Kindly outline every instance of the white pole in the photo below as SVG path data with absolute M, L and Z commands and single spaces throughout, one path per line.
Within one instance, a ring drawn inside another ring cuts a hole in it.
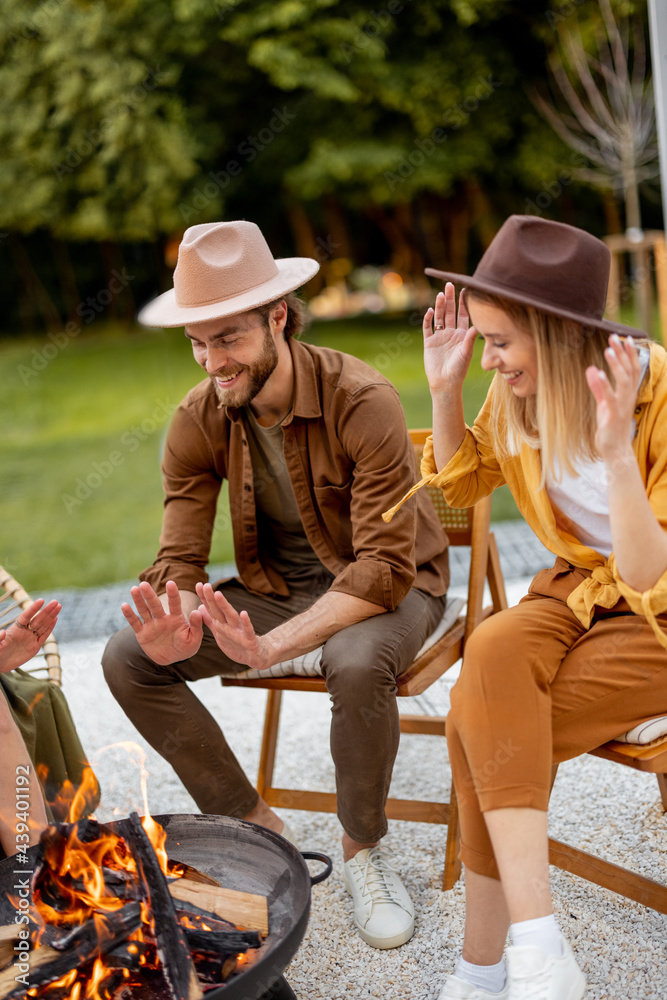
M 649 9 L 652 67 L 652 75 L 656 109 L 657 127 L 661 173 L 661 181 L 664 227 L 667 232 L 667 0 L 649 0 Z

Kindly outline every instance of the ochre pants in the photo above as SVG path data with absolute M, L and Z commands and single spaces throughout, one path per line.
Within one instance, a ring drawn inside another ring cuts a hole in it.
M 451 709 L 446 724 L 450 760 L 460 808 L 462 862 L 475 873 L 499 878 L 483 814 L 487 811 L 510 807 L 528 807 L 544 811 L 548 809 L 552 765 L 582 754 L 623 733 L 647 719 L 667 712 L 667 652 L 661 647 L 645 617 L 633 614 L 623 599 L 610 611 L 601 610 L 587 631 L 566 605 L 567 597 L 589 573 L 558 559 L 553 568 L 538 573 L 520 604 L 490 617 L 475 630 L 467 643 L 461 673 L 452 691 Z M 667 631 L 667 616 L 658 617 L 661 627 Z
M 332 703 L 331 749 L 335 767 L 339 819 L 350 838 L 362 843 L 373 843 L 386 834 L 387 826 L 384 810 L 400 735 L 396 695 L 396 677 L 409 666 L 419 649 L 441 619 L 446 598 L 432 596 L 413 588 L 395 611 L 379 615 L 343 629 L 324 643 L 321 666 Z M 190 659 L 165 666 L 156 665 L 141 649 L 131 628 L 125 628 L 110 639 L 103 656 L 105 676 L 110 689 L 138 731 L 170 763 L 202 812 L 243 817 L 250 813 L 259 799 L 218 725 L 187 683 L 201 678 L 235 673 L 246 668 L 224 656 L 206 627 L 200 651 Z M 290 598 L 272 598 L 250 593 L 239 582 L 228 581 L 218 587 L 237 610 L 246 609 L 258 635 L 267 632 L 303 611 L 327 590 L 332 577 L 321 574 L 293 589 Z

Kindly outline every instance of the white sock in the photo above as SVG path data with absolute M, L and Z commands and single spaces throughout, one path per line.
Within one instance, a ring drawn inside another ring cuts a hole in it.
M 563 953 L 563 936 L 553 913 L 547 916 L 519 922 L 511 924 L 510 931 L 513 946 L 537 946 L 548 955 L 560 957 Z
M 454 972 L 456 977 L 472 985 L 493 993 L 500 993 L 504 988 L 506 981 L 506 971 L 504 959 L 493 965 L 482 966 L 473 964 L 460 957 Z

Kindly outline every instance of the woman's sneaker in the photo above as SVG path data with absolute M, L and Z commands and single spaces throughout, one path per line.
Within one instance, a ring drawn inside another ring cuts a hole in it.
M 492 993 L 452 975 L 447 979 L 439 996 L 438 1000 L 509 1000 L 509 987 L 507 984 L 501 992 L 497 993 Z
M 585 978 L 575 959 L 569 943 L 563 938 L 563 956 L 547 955 L 541 948 L 530 946 L 518 946 L 508 947 L 506 953 L 509 989 L 508 1000 L 582 1000 L 586 985 Z

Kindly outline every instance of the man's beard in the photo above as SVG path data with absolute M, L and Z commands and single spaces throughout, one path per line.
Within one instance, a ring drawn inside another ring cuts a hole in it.
M 226 405 L 238 408 L 248 405 L 259 393 L 277 366 L 279 358 L 277 349 L 271 333 L 266 330 L 261 352 L 257 360 L 250 365 L 234 368 L 224 369 L 210 376 L 219 399 Z M 243 387 L 225 389 L 221 388 L 215 379 L 234 375 L 242 371 L 246 374 Z

